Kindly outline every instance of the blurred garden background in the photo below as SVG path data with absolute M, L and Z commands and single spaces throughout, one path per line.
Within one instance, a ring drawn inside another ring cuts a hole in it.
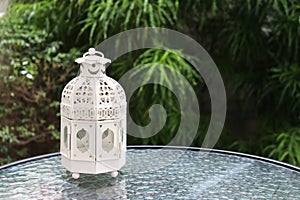
M 161 0 L 42 0 L 10 0 L 8 9 L 0 22 L 0 165 L 31 156 L 59 151 L 60 125 L 60 117 L 59 108 L 62 89 L 77 73 L 79 67 L 74 63 L 74 59 L 81 56 L 90 46 L 95 46 L 107 38 L 122 31 L 139 27 L 163 27 L 173 29 L 188 35 L 199 42 L 209 53 L 217 65 L 223 78 L 226 89 L 228 104 L 226 123 L 221 136 L 215 148 L 248 153 L 271 158 L 300 166 L 300 40 L 300 0 Z M 167 64 L 187 77 L 197 94 L 201 111 L 201 119 L 197 135 L 192 145 L 200 148 L 210 120 L 210 98 L 205 84 L 194 68 L 180 56 L 180 51 L 147 49 L 129 53 L 121 57 L 109 67 L 108 74 L 117 80 L 128 70 L 140 64 L 147 63 Z M 168 116 L 166 125 L 159 133 L 152 137 L 144 139 L 128 136 L 128 145 L 143 144 L 162 145 L 168 143 L 177 132 L 181 114 L 177 100 L 166 88 L 155 85 L 146 85 L 129 100 L 130 111 L 138 124 L 145 124 L 149 123 L 148 112 L 151 105 L 158 103 L 165 105 Z

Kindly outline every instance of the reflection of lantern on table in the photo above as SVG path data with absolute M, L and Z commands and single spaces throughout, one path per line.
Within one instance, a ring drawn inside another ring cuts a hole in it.
M 125 163 L 126 139 L 126 99 L 124 91 L 118 82 L 105 75 L 105 66 L 112 61 L 103 57 L 105 56 L 91 47 L 88 52 L 83 55 L 83 57 L 75 60 L 80 66 L 80 72 L 79 76 L 71 80 L 65 87 L 62 93 L 61 110 L 61 144 L 62 164 L 71 172 L 74 178 L 79 178 L 79 173 L 87 173 L 94 174 L 108 172 L 114 177 L 118 175 L 118 171 Z

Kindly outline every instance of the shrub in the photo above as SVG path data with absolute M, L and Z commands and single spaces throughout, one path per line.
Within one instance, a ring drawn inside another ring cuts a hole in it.
M 219 1 L 215 0 L 183 1 L 174 0 L 158 1 L 93 0 L 91 1 L 75 0 L 60 1 L 56 0 L 28 1 L 16 0 L 11 3 L 6 16 L 0 19 L 0 71 L 2 75 L 0 82 L 1 95 L 0 102 L 0 129 L 1 145 L 0 150 L 1 164 L 23 157 L 58 150 L 59 126 L 59 108 L 60 94 L 64 85 L 76 75 L 77 67 L 72 61 L 89 47 L 97 45 L 101 41 L 116 33 L 133 28 L 147 26 L 173 28 L 189 35 L 200 42 L 210 53 L 217 64 L 225 82 L 230 106 L 237 108 L 241 104 L 243 116 L 257 113 L 256 122 L 258 126 L 253 136 L 245 136 L 240 132 L 236 133 L 226 123 L 224 134 L 217 147 L 264 155 L 300 166 L 299 158 L 294 154 L 300 144 L 298 139 L 299 115 L 300 103 L 299 55 L 300 33 L 299 17 L 300 9 L 297 0 L 273 0 L 235 1 L 231 0 Z M 174 50 L 165 51 L 149 50 L 132 52 L 118 59 L 107 72 L 117 79 L 132 67 L 147 63 L 168 64 L 170 68 L 177 70 L 188 78 L 198 95 L 200 107 L 205 109 L 205 123 L 200 125 L 194 145 L 199 147 L 209 121 L 210 105 L 205 84 L 201 80 L 201 78 L 181 56 L 180 51 Z M 155 85 L 149 85 L 141 88 L 132 98 L 130 108 L 136 121 L 142 125 L 150 121 L 147 117 L 150 106 L 157 102 L 167 106 L 168 122 L 160 134 L 144 140 L 130 137 L 128 144 L 166 144 L 176 134 L 180 118 L 179 105 L 173 94 L 165 88 Z M 168 77 L 161 73 L 161 79 L 168 82 Z M 239 125 L 241 119 L 237 116 Z

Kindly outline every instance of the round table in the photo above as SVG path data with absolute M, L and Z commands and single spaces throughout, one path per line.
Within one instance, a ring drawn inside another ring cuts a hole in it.
M 61 158 L 59 153 L 45 155 L 24 160 L 0 167 L 0 199 L 286 199 L 300 199 L 300 168 L 272 160 L 250 155 L 224 151 L 195 148 L 148 146 L 134 146 L 128 147 L 126 165 L 122 168 L 117 178 L 112 178 L 109 173 L 93 175 L 84 174 L 78 179 L 72 179 L 71 174 L 61 164 Z

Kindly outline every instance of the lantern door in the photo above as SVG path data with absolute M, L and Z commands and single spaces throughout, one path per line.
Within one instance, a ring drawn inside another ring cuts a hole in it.
M 71 143 L 72 148 L 71 152 L 71 156 L 73 160 L 88 161 L 94 161 L 95 159 L 95 123 L 93 122 L 79 121 L 75 121 L 72 126 L 73 130 L 72 139 L 72 145 Z
M 120 153 L 120 147 L 119 143 L 120 139 L 119 135 L 120 125 L 120 121 L 118 120 L 108 120 L 106 121 L 101 121 L 97 122 L 97 129 L 96 140 L 98 145 L 97 147 L 97 151 L 96 153 L 98 162 L 99 161 L 110 160 L 119 159 Z

